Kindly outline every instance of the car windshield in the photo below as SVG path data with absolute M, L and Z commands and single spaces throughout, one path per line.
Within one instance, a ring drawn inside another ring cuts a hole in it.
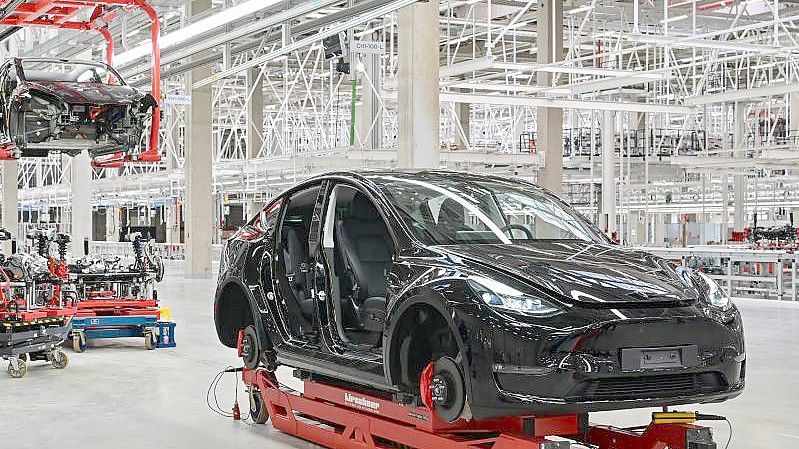
M 500 180 L 488 178 L 478 179 L 471 177 L 416 176 L 412 177 L 382 175 L 371 178 L 395 206 L 407 225 L 419 240 L 430 245 L 471 244 L 485 243 L 500 244 L 529 241 L 552 240 L 577 240 L 597 242 L 608 242 L 606 238 L 575 211 L 555 197 L 529 184 L 511 180 Z
M 42 60 L 33 59 L 29 60 L 21 60 L 21 66 L 24 78 L 28 81 L 51 82 L 65 82 L 95 84 L 118 84 L 120 79 L 119 75 L 108 66 L 104 64 L 85 61 L 66 61 Z

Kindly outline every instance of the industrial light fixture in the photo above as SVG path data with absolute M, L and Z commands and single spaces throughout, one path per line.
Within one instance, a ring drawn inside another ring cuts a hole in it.
M 280 2 L 280 0 L 251 0 L 229 7 L 206 18 L 201 19 L 173 32 L 162 36 L 159 40 L 159 45 L 162 50 L 187 41 L 195 37 L 245 17 Z M 151 45 L 149 40 L 139 46 L 115 56 L 114 60 L 115 66 L 122 66 L 151 53 Z

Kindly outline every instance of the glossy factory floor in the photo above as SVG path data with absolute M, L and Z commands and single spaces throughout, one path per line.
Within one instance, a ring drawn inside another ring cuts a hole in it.
M 67 370 L 58 371 L 41 364 L 33 364 L 25 379 L 11 379 L 0 373 L 0 441 L 10 442 L 9 447 L 117 448 L 244 448 L 265 447 L 270 449 L 309 448 L 314 445 L 274 431 L 269 425 L 257 426 L 220 417 L 206 406 L 206 392 L 213 377 L 228 364 L 236 364 L 235 352 L 219 345 L 213 327 L 211 306 L 215 281 L 184 280 L 178 266 L 170 269 L 158 292 L 164 306 L 170 308 L 177 323 L 177 348 L 145 351 L 142 339 L 125 339 L 94 342 L 85 353 L 75 354 L 68 350 L 71 361 Z M 727 415 L 733 421 L 734 433 L 731 449 L 799 448 L 799 421 L 796 416 L 799 405 L 799 362 L 796 331 L 799 327 L 799 304 L 749 300 L 738 300 L 746 326 L 748 357 L 747 388 L 742 396 L 728 403 L 680 408 Z M 593 414 L 592 421 L 622 426 L 646 423 L 651 409 Z M 228 375 L 219 386 L 220 401 L 226 410 L 231 406 L 234 388 L 234 375 Z M 719 449 L 723 449 L 728 435 L 726 424 L 715 426 Z M 288 370 L 280 370 L 281 380 L 293 383 Z M 241 393 L 242 408 L 246 408 L 245 396 Z

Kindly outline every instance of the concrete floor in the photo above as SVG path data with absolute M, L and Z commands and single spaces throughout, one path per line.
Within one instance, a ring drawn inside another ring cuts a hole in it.
M 11 379 L 0 373 L 0 427 L 4 435 L 13 435 L 14 446 L 85 448 L 224 448 L 267 447 L 273 449 L 316 447 L 275 431 L 269 426 L 256 426 L 224 418 L 211 412 L 206 405 L 206 391 L 213 376 L 228 364 L 237 364 L 235 353 L 219 344 L 212 324 L 212 297 L 215 281 L 184 281 L 178 268 L 171 268 L 159 291 L 164 306 L 170 308 L 177 323 L 177 348 L 146 351 L 140 338 L 96 342 L 83 354 L 68 353 L 72 362 L 65 371 L 57 371 L 44 364 L 33 364 L 27 377 L 20 380 Z M 748 356 L 747 390 L 737 400 L 722 404 L 680 408 L 723 414 L 732 420 L 735 433 L 731 448 L 799 448 L 799 421 L 795 407 L 799 401 L 799 362 L 796 332 L 799 327 L 799 304 L 740 299 L 738 304 L 743 313 L 746 327 Z M 591 421 L 617 425 L 635 425 L 647 422 L 651 409 L 594 414 Z M 219 387 L 220 399 L 227 410 L 232 402 L 234 379 L 229 373 Z M 728 434 L 726 424 L 716 426 L 716 438 L 722 449 Z M 281 370 L 281 380 L 293 383 L 288 370 Z M 247 408 L 245 394 L 239 394 L 243 410 Z

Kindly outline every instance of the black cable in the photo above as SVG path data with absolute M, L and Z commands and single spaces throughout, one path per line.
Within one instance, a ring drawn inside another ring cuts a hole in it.
M 234 388 L 235 394 L 234 404 L 238 402 L 239 384 L 241 378 L 235 374 L 243 371 L 243 367 L 237 368 L 229 365 L 224 369 L 217 373 L 212 380 L 207 391 L 206 397 L 206 401 L 208 408 L 218 415 L 227 418 L 234 418 L 234 414 L 223 409 L 219 402 L 218 388 L 226 373 L 233 373 L 236 381 Z M 251 418 L 249 412 L 243 415 L 240 420 L 248 425 L 254 425 L 254 422 L 250 422 Z
M 728 424 L 729 429 L 729 433 L 728 440 L 725 446 L 725 449 L 729 449 L 730 444 L 733 437 L 733 428 L 731 423 L 728 418 L 727 420 L 725 417 L 724 421 Z
M 217 388 L 219 383 L 224 375 L 226 371 L 223 370 L 216 374 L 210 384 L 206 394 L 206 402 L 208 407 L 214 412 L 219 415 L 227 418 L 231 418 L 233 417 L 232 413 L 224 411 L 219 404 L 217 394 Z M 212 404 L 211 397 L 213 393 L 213 402 Z

